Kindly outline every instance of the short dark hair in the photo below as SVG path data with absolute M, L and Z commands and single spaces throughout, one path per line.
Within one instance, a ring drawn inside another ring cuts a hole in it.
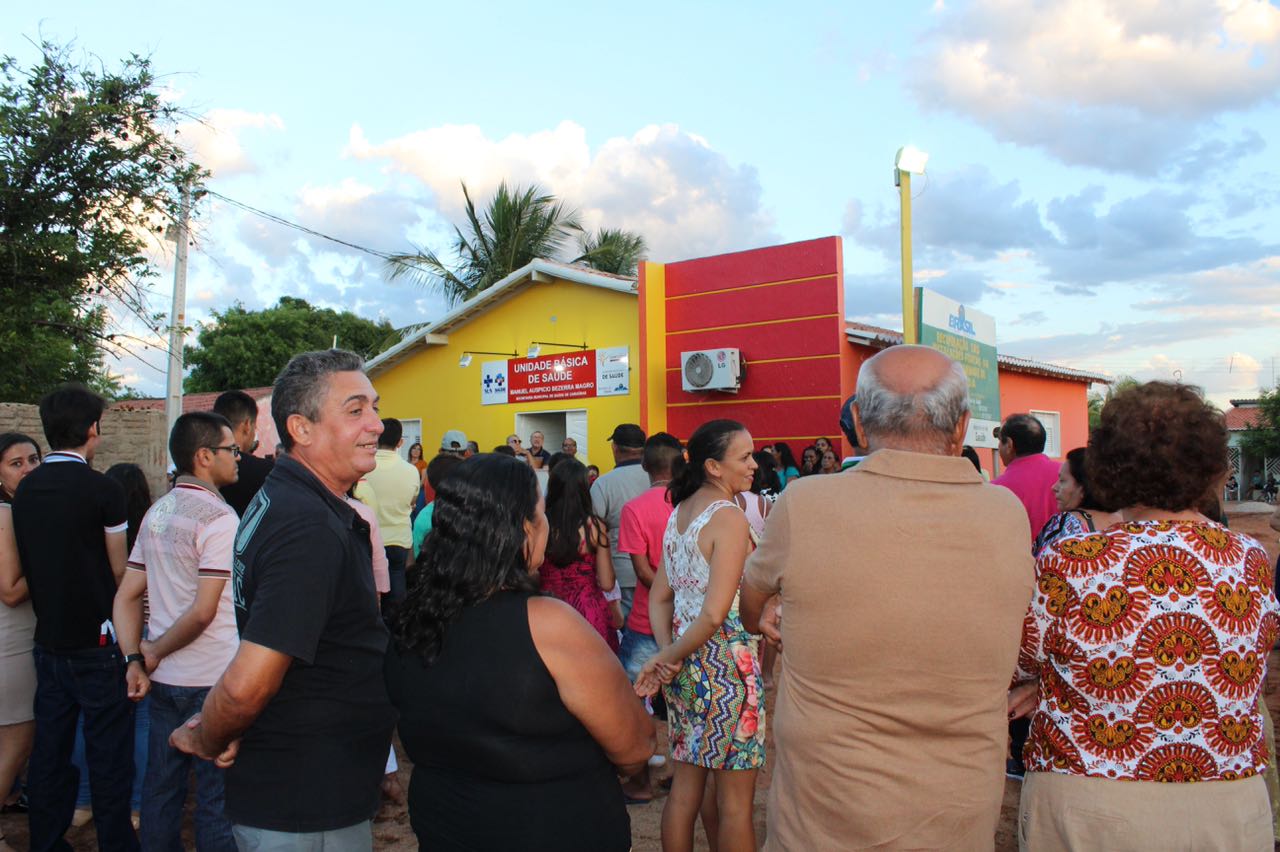
M 258 414 L 258 404 L 249 394 L 239 390 L 225 391 L 216 398 L 212 411 L 224 417 L 232 426 L 233 430 L 248 421 L 256 421 Z
M 677 463 L 683 464 L 683 447 L 680 441 L 672 434 L 665 432 L 657 432 L 649 437 L 645 442 L 641 465 L 643 470 L 651 475 L 664 472 L 675 474 Z
M 1228 469 L 1227 432 L 1223 415 L 1207 403 L 1193 387 L 1177 383 L 1152 381 L 1117 392 L 1102 410 L 1099 424 L 1091 433 L 1084 466 L 1092 489 L 1104 506 L 1119 510 L 1138 505 L 1170 511 L 1181 511 L 1198 507 L 1205 494 Z
M 403 435 L 403 427 L 400 421 L 394 418 L 382 418 L 383 431 L 377 441 L 378 447 L 384 449 L 395 449 L 399 443 Z
M 170 454 L 179 473 L 190 475 L 194 473 L 194 456 L 199 449 L 218 446 L 223 428 L 232 429 L 231 422 L 223 415 L 213 412 L 190 412 L 180 416 L 176 419 L 170 435 L 168 445 Z
M 506 444 L 502 444 L 494 447 L 492 452 L 496 454 L 508 455 L 514 458 L 515 454 L 513 448 Z
M 551 454 L 544 467 L 550 472 L 555 468 L 558 464 L 566 460 L 575 458 L 570 454 L 559 451 Z
M 1030 414 L 1019 413 L 1010 415 L 1000 428 L 999 438 L 1010 440 L 1016 457 L 1038 454 L 1044 452 L 1047 439 L 1047 435 L 1043 425 L 1039 420 Z
M 294 442 L 287 428 L 288 417 L 297 414 L 313 421 L 318 421 L 330 374 L 341 372 L 358 372 L 364 369 L 364 360 L 357 353 L 336 349 L 300 353 L 291 359 L 275 380 L 272 397 L 272 416 L 281 442 L 287 451 L 292 449 Z
M 440 453 L 429 462 L 425 472 L 428 483 L 432 490 L 437 490 L 445 477 L 454 467 L 463 461 L 459 456 L 451 453 Z
M 39 406 L 42 427 L 51 450 L 59 450 L 80 447 L 87 443 L 90 429 L 101 420 L 106 404 L 106 399 L 79 383 L 68 383 L 60 385 L 40 399 Z

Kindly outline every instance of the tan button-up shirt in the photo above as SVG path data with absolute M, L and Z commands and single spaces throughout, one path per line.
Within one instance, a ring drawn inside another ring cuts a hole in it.
M 769 798 L 767 850 L 992 848 L 1002 799 L 1006 748 L 1006 692 L 1016 665 L 1021 627 L 1033 589 L 1033 563 L 1026 545 L 1026 513 L 1009 490 L 986 484 L 967 459 L 880 449 L 850 471 L 791 482 L 771 513 L 759 548 L 748 560 L 743 583 L 782 598 L 783 665 L 774 718 L 776 762 Z

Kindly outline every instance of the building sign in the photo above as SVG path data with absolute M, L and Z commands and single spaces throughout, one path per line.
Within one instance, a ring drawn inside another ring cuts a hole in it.
M 536 357 L 484 362 L 481 373 L 481 402 L 486 405 L 597 397 L 629 394 L 629 360 L 627 347 L 614 347 L 605 349 L 578 351 Z
M 961 364 L 969 380 L 971 418 L 965 442 L 975 447 L 995 448 L 999 443 L 992 431 L 1001 424 L 995 322 L 993 317 L 926 289 L 915 287 L 915 304 L 920 343 L 935 348 Z

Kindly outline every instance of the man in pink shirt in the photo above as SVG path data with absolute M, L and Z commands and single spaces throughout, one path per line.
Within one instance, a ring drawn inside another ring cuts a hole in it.
M 1046 433 L 1040 421 L 1030 414 L 1011 414 L 1001 426 L 999 432 L 999 456 L 1006 469 L 1001 475 L 992 480 L 993 484 L 1004 486 L 1013 492 L 1025 507 L 1029 521 L 1028 548 L 1045 523 L 1058 511 L 1053 489 L 1059 474 L 1060 464 L 1045 455 Z
M 182 814 L 189 773 L 194 769 L 197 791 L 194 822 L 197 849 L 227 852 L 235 848 L 230 822 L 224 814 L 224 770 L 207 761 L 197 760 L 169 745 L 169 733 L 201 709 L 205 697 L 235 655 L 239 642 L 232 598 L 231 577 L 235 536 L 239 518 L 218 490 L 237 481 L 240 452 L 228 420 L 213 412 L 190 412 L 176 419 L 168 446 L 178 472 L 175 487 L 155 503 L 143 517 L 125 574 L 114 600 L 113 616 L 126 664 L 126 680 L 131 698 L 139 700 L 150 692 L 152 724 L 142 794 L 141 842 L 144 849 L 181 849 Z M 143 638 L 143 594 L 149 599 L 148 638 Z
M 650 488 L 626 503 L 621 512 L 618 543 L 619 552 L 630 554 L 637 580 L 633 605 L 626 621 L 618 653 L 629 678 L 634 682 L 645 662 L 659 651 L 649 620 L 649 589 L 662 563 L 663 540 L 668 521 L 673 509 L 666 491 L 676 464 L 682 461 L 683 449 L 678 439 L 664 431 L 649 437 L 645 443 L 641 464 L 650 479 Z M 630 801 L 643 801 L 652 797 L 647 770 L 627 780 L 624 790 Z

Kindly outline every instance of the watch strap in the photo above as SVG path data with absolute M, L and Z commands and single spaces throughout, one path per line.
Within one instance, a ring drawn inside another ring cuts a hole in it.
M 134 662 L 137 662 L 145 664 L 145 657 L 140 653 L 132 653 L 134 654 L 129 654 L 124 657 L 124 663 L 126 666 Z

